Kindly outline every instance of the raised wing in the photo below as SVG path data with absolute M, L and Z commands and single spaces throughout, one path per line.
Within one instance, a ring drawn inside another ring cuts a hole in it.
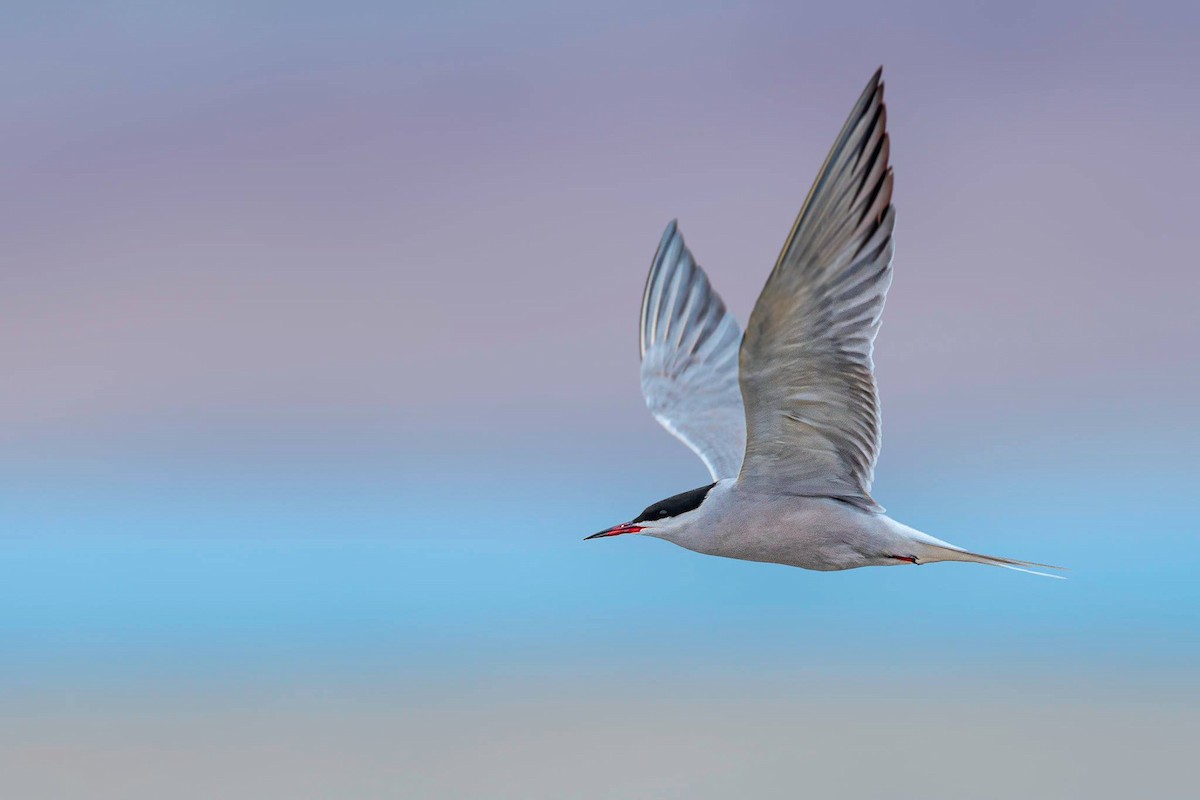
M 881 510 L 869 494 L 880 440 L 878 401 L 871 353 L 892 274 L 894 210 L 891 204 L 892 178 L 881 73 L 875 73 L 850 114 L 812 187 L 751 316 L 740 352 L 741 386 L 747 413 L 748 443 L 739 480 L 784 493 L 835 497 L 871 510 Z
M 688 250 L 674 220 L 665 231 L 647 279 L 640 317 L 641 383 L 647 406 L 660 424 L 696 452 L 716 480 L 737 476 L 745 448 L 746 419 L 738 379 L 738 347 L 741 335 L 738 324 Z

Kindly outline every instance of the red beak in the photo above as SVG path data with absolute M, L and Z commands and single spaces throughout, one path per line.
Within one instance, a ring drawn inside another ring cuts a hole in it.
M 601 531 L 585 538 L 585 540 L 640 532 L 644 527 L 629 523 L 623 523 Z

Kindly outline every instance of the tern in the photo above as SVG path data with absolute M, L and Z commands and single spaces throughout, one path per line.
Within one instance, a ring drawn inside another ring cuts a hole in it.
M 658 422 L 701 457 L 714 482 L 650 505 L 633 520 L 600 531 L 586 539 L 635 534 L 654 536 L 703 554 L 825 571 L 951 561 L 979 563 L 1029 572 L 1031 567 L 1062 568 L 968 551 L 891 519 L 870 494 L 880 442 L 880 416 L 872 352 L 892 274 L 894 214 L 882 67 L 868 82 L 825 159 L 753 310 L 744 333 L 687 248 L 676 222 L 669 223 L 654 258 L 644 290 L 640 318 L 641 385 L 647 405 Z

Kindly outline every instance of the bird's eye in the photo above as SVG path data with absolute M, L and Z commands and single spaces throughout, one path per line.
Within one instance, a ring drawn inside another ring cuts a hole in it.
M 666 517 L 668 513 L 664 510 L 659 510 L 657 517 L 661 519 Z

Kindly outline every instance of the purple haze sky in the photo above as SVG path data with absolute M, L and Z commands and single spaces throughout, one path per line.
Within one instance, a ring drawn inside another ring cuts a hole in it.
M 1160 461 L 1197 428 L 1180 420 L 1198 389 L 1194 197 L 1200 176 L 1195 9 L 1146 4 L 1001 3 L 964 10 L 919 3 L 800 8 L 789 4 L 620 4 L 566 11 L 554 2 L 412 8 L 353 3 L 335 17 L 318 5 L 208 4 L 204 9 L 126 4 L 96 12 L 30 3 L 10 21 L 0 57 L 10 109 L 0 140 L 5 152 L 4 265 L 0 278 L 0 366 L 8 377 L 0 424 L 12 461 L 106 465 L 391 460 L 402 454 L 428 466 L 452 452 L 467 460 L 598 458 L 684 458 L 642 410 L 636 379 L 635 321 L 642 280 L 662 227 L 674 216 L 729 305 L 744 319 L 834 133 L 870 71 L 884 63 L 897 183 L 898 243 L 895 280 L 876 353 L 885 410 L 884 464 L 935 448 L 950 452 L 1049 432 L 1075 443 L 1111 436 L 1115 457 Z

